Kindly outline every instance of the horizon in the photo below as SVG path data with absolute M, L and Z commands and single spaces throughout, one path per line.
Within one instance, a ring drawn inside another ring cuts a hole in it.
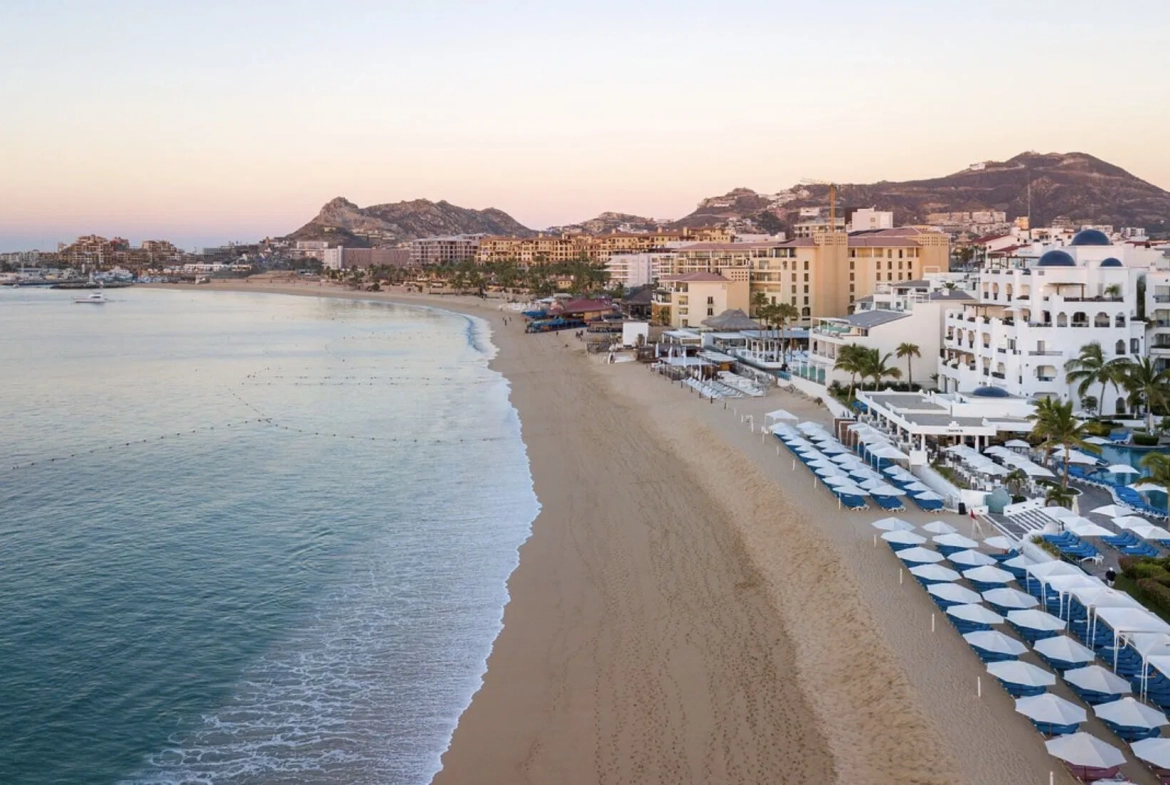
M 1158 146 L 1170 107 L 1161 101 L 1157 40 L 1170 22 L 1170 6 L 1148 0 L 1129 0 L 1123 21 L 1104 27 L 1092 2 L 1062 3 L 1062 15 L 994 0 L 977 15 L 943 14 L 925 0 L 894 0 L 874 19 L 870 3 L 841 0 L 827 25 L 822 13 L 795 3 L 732 2 L 718 8 L 653 0 L 636 9 L 608 1 L 547 6 L 516 0 L 503 12 L 461 1 L 398 9 L 360 0 L 326 11 L 304 2 L 257 1 L 244 8 L 219 0 L 192 7 L 163 7 L 141 0 L 45 3 L 13 0 L 0 9 L 0 43 L 9 61 L 0 99 L 15 121 L 0 131 L 7 152 L 0 165 L 0 251 L 50 250 L 83 234 L 169 240 L 186 249 L 290 234 L 338 195 L 363 207 L 423 198 L 481 210 L 494 206 L 532 229 L 582 222 L 608 210 L 672 221 L 690 212 L 701 199 L 744 187 L 769 194 L 809 178 L 849 183 L 914 180 L 949 175 L 979 161 L 1008 159 L 1026 151 L 1087 153 L 1170 191 L 1170 159 Z M 1075 84 L 1063 93 L 1033 86 Z M 1092 39 L 1094 58 L 1082 57 L 1086 39 Z M 1115 118 L 1127 118 L 1125 135 L 1118 134 Z

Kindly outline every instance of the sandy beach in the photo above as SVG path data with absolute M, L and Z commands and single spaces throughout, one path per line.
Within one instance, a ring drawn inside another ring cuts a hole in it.
M 844 513 L 809 474 L 741 418 L 782 407 L 804 417 L 828 420 L 826 410 L 797 395 L 775 390 L 763 399 L 711 404 L 635 363 L 608 365 L 588 355 L 571 335 L 524 335 L 521 318 L 504 327 L 498 303 L 465 298 L 357 292 L 313 284 L 239 284 L 197 287 L 417 302 L 476 314 L 490 321 L 499 353 L 492 365 L 509 379 L 542 508 L 509 583 L 510 598 L 482 687 L 460 721 L 435 783 L 975 783 L 1025 783 L 1070 782 L 1034 731 L 956 633 L 941 619 L 931 632 L 932 601 L 909 577 L 900 585 L 898 563 L 885 546 L 874 547 L 870 522 L 879 515 Z M 909 511 L 904 517 L 919 524 L 936 517 Z

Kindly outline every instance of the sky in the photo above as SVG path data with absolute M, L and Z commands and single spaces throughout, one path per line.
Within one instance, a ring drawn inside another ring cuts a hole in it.
M 837 0 L 833 3 L 663 0 L 506 1 L 288 0 L 0 0 L 0 251 L 47 248 L 85 233 L 173 241 L 186 248 L 286 234 L 312 218 L 327 200 L 341 195 L 362 206 L 424 197 L 474 208 L 497 207 L 532 228 L 581 221 L 609 209 L 666 219 L 684 216 L 702 198 L 743 186 L 771 193 L 805 178 L 852 183 L 940 176 L 983 160 L 1003 160 L 1026 150 L 1090 153 L 1170 190 L 1170 84 L 1165 42 L 1170 26 L 1170 3 L 1157 0 L 1047 0 Z

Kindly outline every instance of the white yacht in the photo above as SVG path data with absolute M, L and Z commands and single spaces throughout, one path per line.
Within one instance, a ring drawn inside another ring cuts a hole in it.
M 91 292 L 87 297 L 74 299 L 74 303 L 79 304 L 105 304 L 107 301 L 104 295 L 104 291 L 99 289 L 99 290 Z

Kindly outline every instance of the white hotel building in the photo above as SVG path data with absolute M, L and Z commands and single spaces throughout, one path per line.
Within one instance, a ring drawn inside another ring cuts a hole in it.
M 1167 323 L 1166 339 L 1155 329 L 1154 339 L 1165 342 L 1170 359 L 1170 283 L 1166 271 L 1170 258 L 1128 245 L 1113 245 L 1103 233 L 1090 229 L 1079 232 L 1064 249 L 1050 249 L 1037 259 L 1018 260 L 1002 268 L 987 267 L 981 272 L 975 301 L 946 312 L 937 381 L 942 392 L 969 392 L 986 385 L 1020 396 L 1057 396 L 1078 402 L 1075 387 L 1065 383 L 1065 362 L 1078 356 L 1083 345 L 1099 341 L 1107 358 L 1144 356 L 1147 351 L 1147 324 L 1139 320 L 1138 281 L 1145 277 L 1147 286 L 1145 306 L 1147 317 L 1155 321 L 1160 312 Z M 1110 387 L 1098 407 L 1106 414 L 1126 410 L 1124 395 Z M 1160 292 L 1167 296 L 1163 311 L 1153 310 Z M 1100 396 L 1100 386 L 1093 385 L 1088 395 Z

